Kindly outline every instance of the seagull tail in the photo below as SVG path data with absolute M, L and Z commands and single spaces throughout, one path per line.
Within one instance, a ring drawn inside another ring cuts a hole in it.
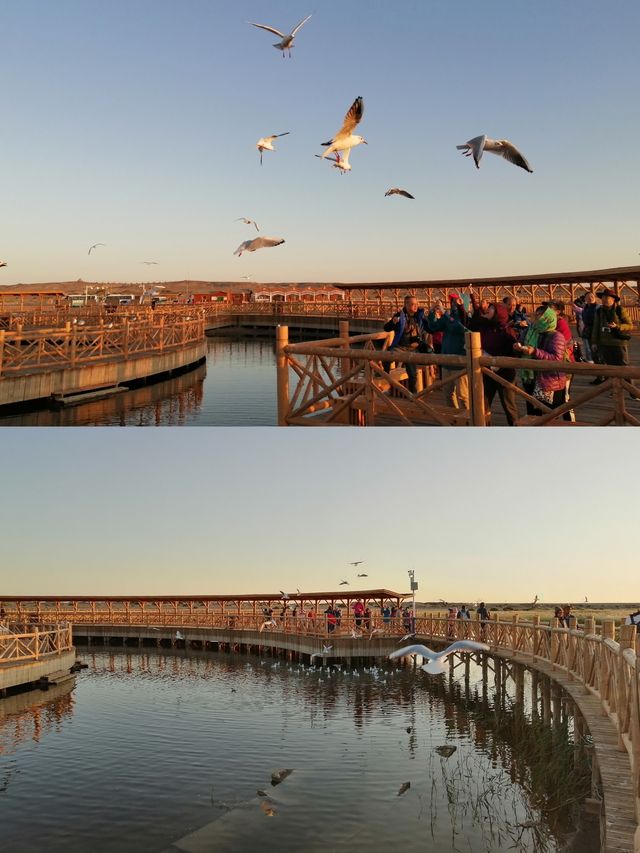
M 442 659 L 435 659 L 421 666 L 421 670 L 428 674 L 435 675 L 444 673 L 446 671 Z

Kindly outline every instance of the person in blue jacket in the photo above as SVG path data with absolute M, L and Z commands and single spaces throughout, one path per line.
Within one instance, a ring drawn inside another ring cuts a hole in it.
M 406 351 L 427 351 L 426 342 L 428 331 L 425 313 L 424 309 L 419 307 L 417 298 L 408 294 L 404 299 L 403 308 L 392 317 L 384 326 L 384 330 L 389 332 L 393 331 L 394 335 L 390 349 Z M 416 385 L 417 368 L 415 364 L 405 364 L 408 380 L 409 392 L 416 393 Z
M 450 309 L 442 313 L 433 308 L 430 312 L 427 319 L 428 328 L 430 332 L 443 332 L 442 347 L 442 355 L 465 355 L 465 334 L 467 330 L 466 323 L 467 317 L 463 301 L 458 293 L 453 292 L 449 294 Z M 466 373 L 443 387 L 443 394 L 447 405 L 453 408 L 469 409 L 469 398 L 468 377 Z M 452 374 L 462 369 L 458 367 L 443 367 L 443 379 L 447 379 L 447 374 Z

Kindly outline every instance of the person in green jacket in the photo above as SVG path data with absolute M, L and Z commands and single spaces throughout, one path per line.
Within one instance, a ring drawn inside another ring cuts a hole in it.
M 590 340 L 592 349 L 598 363 L 625 366 L 629 364 L 628 349 L 627 345 L 633 325 L 627 311 L 620 303 L 620 297 L 612 290 L 606 288 L 597 294 L 601 301 L 601 305 L 597 307 L 594 316 Z M 602 377 L 597 377 L 591 384 L 598 384 L 606 380 Z

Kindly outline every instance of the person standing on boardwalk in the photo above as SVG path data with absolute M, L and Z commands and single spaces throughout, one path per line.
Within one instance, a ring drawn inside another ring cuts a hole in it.
M 601 364 L 627 366 L 629 362 L 627 345 L 633 325 L 627 311 L 620 303 L 620 297 L 612 290 L 606 288 L 597 294 L 601 301 L 601 305 L 596 308 L 591 333 L 591 346 L 597 362 Z M 597 377 L 591 384 L 598 384 L 605 381 L 604 377 Z
M 586 362 L 593 363 L 594 359 L 591 344 L 591 337 L 597 304 L 596 295 L 592 292 L 587 292 L 584 297 L 582 308 L 580 315 L 580 325 L 579 332 L 582 342 L 583 357 Z
M 526 312 L 522 307 L 519 307 L 516 297 L 512 296 L 507 296 L 503 298 L 503 302 L 506 306 L 508 311 L 508 324 L 510 328 L 514 329 L 517 334 L 518 340 L 523 341 L 527 328 L 529 324 L 527 319 Z
M 565 337 L 557 329 L 557 316 L 552 307 L 542 305 L 536 311 L 536 319 L 527 332 L 524 344 L 517 343 L 513 344 L 514 351 L 525 357 L 543 360 L 564 362 L 566 347 Z M 529 369 L 522 369 L 520 374 L 524 391 L 550 408 L 557 408 L 565 402 L 566 388 L 566 374 L 562 372 L 536 372 Z M 527 415 L 539 415 L 543 411 L 527 400 Z
M 389 349 L 411 352 L 427 351 L 426 340 L 428 329 L 424 309 L 420 308 L 416 297 L 407 294 L 404 299 L 403 308 L 392 317 L 383 327 L 385 331 L 395 333 Z M 417 368 L 415 364 L 405 364 L 409 391 L 415 394 L 417 386 Z
M 431 310 L 427 318 L 428 329 L 433 334 L 439 332 L 443 332 L 442 346 L 441 351 L 443 355 L 465 355 L 466 314 L 462 298 L 456 292 L 449 293 L 450 309 L 438 316 L 435 308 Z M 462 376 L 443 387 L 443 394 L 447 405 L 452 408 L 457 408 L 469 409 L 469 399 L 468 376 L 466 372 Z M 459 372 L 460 368 L 443 367 L 443 380 L 452 373 Z
M 365 611 L 365 607 L 361 599 L 359 597 L 352 607 L 354 613 L 356 630 L 357 628 L 358 630 L 361 626 L 363 616 Z
M 486 634 L 486 629 L 490 618 L 489 611 L 484 602 L 480 602 L 479 606 L 477 607 L 476 612 L 478 618 L 480 622 L 480 630 L 482 639 Z
M 513 347 L 517 339 L 517 333 L 513 328 L 508 326 L 508 309 L 504 303 L 491 303 L 484 312 L 473 289 L 471 296 L 473 311 L 469 324 L 470 330 L 480 332 L 482 348 L 485 353 L 492 356 L 513 356 Z M 509 426 L 513 426 L 518 417 L 515 388 L 506 386 L 484 373 L 483 377 L 484 383 L 485 409 L 489 415 L 494 397 L 497 392 Z M 497 376 L 509 383 L 515 383 L 516 371 L 512 368 L 500 368 L 495 371 Z

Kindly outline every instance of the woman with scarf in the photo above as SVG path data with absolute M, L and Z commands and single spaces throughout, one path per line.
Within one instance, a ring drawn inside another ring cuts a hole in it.
M 524 344 L 514 343 L 514 350 L 526 357 L 543 360 L 565 362 L 566 344 L 564 335 L 557 331 L 557 313 L 550 307 L 541 306 L 536 311 L 536 318 L 527 331 Z M 551 409 L 556 408 L 565 403 L 566 374 L 561 372 L 537 372 L 524 368 L 520 373 L 523 389 L 531 396 L 539 400 Z M 539 415 L 543 412 L 527 400 L 526 406 L 528 415 Z

